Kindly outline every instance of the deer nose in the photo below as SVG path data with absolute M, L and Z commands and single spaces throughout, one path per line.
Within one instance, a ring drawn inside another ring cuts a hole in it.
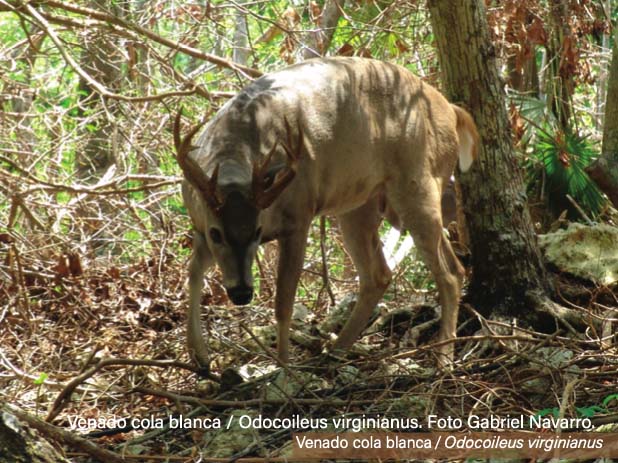
M 226 288 L 228 296 L 235 305 L 245 305 L 252 301 L 253 293 L 253 288 L 249 286 L 240 285 L 232 288 Z

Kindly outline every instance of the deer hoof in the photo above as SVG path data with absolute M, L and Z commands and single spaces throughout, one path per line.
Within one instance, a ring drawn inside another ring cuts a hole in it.
M 242 377 L 238 372 L 231 368 L 227 368 L 222 372 L 220 382 L 220 390 L 225 391 L 238 385 L 243 383 L 244 381 Z
M 196 374 L 201 378 L 210 378 L 211 374 L 209 365 L 202 365 L 198 363 L 197 365 Z

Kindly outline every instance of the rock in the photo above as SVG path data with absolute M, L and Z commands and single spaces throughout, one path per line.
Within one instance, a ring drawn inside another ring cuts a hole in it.
M 252 410 L 240 409 L 232 412 L 231 415 L 233 416 L 230 427 L 207 433 L 204 437 L 205 446 L 204 455 L 213 458 L 228 458 L 254 444 L 256 435 L 255 430 L 250 426 L 241 425 L 240 419 L 247 420 L 258 415 Z
M 276 375 L 272 381 L 264 385 L 263 396 L 266 400 L 289 400 L 290 397 L 294 397 L 301 391 L 306 389 L 310 390 L 328 387 L 326 381 L 311 373 L 302 371 L 295 371 L 293 375 L 289 375 L 286 370 L 280 370 Z
M 362 376 L 360 370 L 352 365 L 343 365 L 337 369 L 337 375 L 335 379 L 336 383 L 343 386 L 353 384 L 358 381 L 362 381 Z
M 603 224 L 591 226 L 571 222 L 567 229 L 539 236 L 539 242 L 547 260 L 562 271 L 594 282 L 603 285 L 610 285 L 618 282 L 618 228 Z
M 357 299 L 357 295 L 354 293 L 348 293 L 337 305 L 337 306 L 331 309 L 328 315 L 318 326 L 319 331 L 327 335 L 338 332 L 348 319 L 351 312 Z

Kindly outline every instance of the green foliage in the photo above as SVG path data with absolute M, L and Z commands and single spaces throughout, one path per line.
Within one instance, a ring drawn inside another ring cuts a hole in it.
M 227 95 L 205 97 L 203 92 L 182 96 L 155 97 L 167 92 L 188 91 L 198 86 L 211 92 L 236 92 L 250 81 L 246 75 L 188 54 L 139 32 L 138 28 L 113 26 L 61 7 L 49 7 L 50 25 L 62 44 L 62 51 L 25 11 L 0 13 L 1 49 L 7 58 L 0 58 L 1 89 L 6 96 L 1 108 L 13 112 L 11 98 L 28 89 L 34 96 L 24 121 L 9 117 L 2 131 L 2 146 L 25 155 L 14 159 L 36 179 L 24 179 L 23 190 L 33 190 L 25 198 L 30 211 L 44 224 L 53 224 L 64 244 L 77 243 L 104 247 L 92 253 L 97 256 L 114 255 L 127 261 L 157 250 L 168 223 L 173 223 L 176 232 L 190 227 L 177 185 L 169 181 L 182 175 L 172 154 L 171 119 L 181 105 L 184 109 L 183 130 L 212 114 L 226 102 Z M 233 57 L 239 23 L 247 27 L 248 65 L 266 73 L 300 59 L 301 51 L 319 27 L 318 15 L 325 1 L 312 3 L 276 0 L 264 2 L 118 2 L 119 9 L 111 8 L 101 13 L 125 12 L 118 18 L 165 38 L 231 61 Z M 379 0 L 347 3 L 326 54 L 366 56 L 398 63 L 433 82 L 438 74 L 434 38 L 424 2 L 391 2 Z M 564 192 L 569 192 L 584 209 L 599 210 L 598 190 L 590 190 L 583 169 L 594 152 L 588 140 L 571 136 L 565 141 L 570 167 L 555 163 L 561 152 L 545 102 L 531 99 L 518 103 L 524 116 L 538 123 L 542 130 L 530 124 L 527 139 L 535 148 L 530 157 L 529 170 L 532 181 L 549 189 L 544 194 L 561 209 Z M 61 185 L 99 188 L 95 185 L 106 168 L 85 179 L 76 168 L 103 129 L 112 127 L 101 146 L 113 146 L 116 171 L 103 184 L 106 190 L 142 187 L 148 183 L 165 185 L 137 192 L 94 195 L 63 189 Z M 433 283 L 426 268 L 412 251 L 396 271 L 415 289 L 432 289 Z M 349 280 L 349 258 L 341 248 L 328 239 L 326 249 L 330 277 Z M 309 261 L 317 262 L 311 270 L 315 283 L 304 290 L 309 297 L 320 284 L 321 247 L 319 230 L 313 229 L 307 251 Z M 104 97 L 85 84 L 72 64 L 64 58 L 68 55 L 104 87 L 124 98 Z M 105 51 L 102 61 L 113 69 L 112 83 L 93 68 L 92 58 Z M 22 210 L 12 229 L 27 232 L 31 224 Z M 0 205 L 0 222 L 7 222 L 10 204 Z M 338 236 L 336 226 L 326 221 L 326 235 Z M 60 187 L 38 188 L 37 179 Z M 20 176 L 4 163 L 0 167 L 14 177 Z M 188 253 L 182 246 L 174 252 Z
M 552 112 L 548 110 L 546 103 L 540 99 L 516 95 L 511 100 L 526 123 L 519 145 L 527 148 L 527 159 L 525 164 L 529 190 L 538 190 L 546 201 L 551 211 L 556 215 L 567 209 L 569 218 L 573 220 L 582 220 L 581 215 L 567 197 L 568 194 L 582 209 L 589 216 L 594 217 L 599 214 L 606 202 L 596 183 L 589 178 L 584 169 L 599 155 L 596 147 L 589 137 L 581 135 L 572 130 L 565 132 L 560 129 L 557 121 Z
M 519 144 L 526 146 L 533 140 L 537 131 L 541 131 L 541 125 L 544 124 L 550 126 L 554 126 L 556 122 L 554 116 L 548 109 L 545 101 L 538 98 L 517 94 L 514 94 L 509 97 L 510 102 L 517 110 L 525 122 L 524 128 L 524 132 Z
M 576 407 L 577 412 L 579 417 L 586 418 L 590 418 L 599 413 L 603 413 L 607 410 L 605 408 L 597 405 L 592 405 L 594 406 L 582 407 Z
M 596 415 L 609 413 L 609 406 L 614 402 L 618 401 L 618 394 L 610 394 L 604 398 L 600 405 L 594 405 L 579 407 L 575 407 L 578 417 L 585 418 L 590 418 Z M 551 415 L 557 419 L 560 415 L 560 409 L 556 407 L 542 409 L 536 413 L 537 416 L 541 416 Z
M 604 398 L 603 402 L 602 400 L 602 404 L 604 407 L 608 407 L 611 403 L 616 403 L 617 406 L 618 404 L 618 393 L 614 394 L 611 394 Z
M 187 216 L 187 210 L 180 196 L 181 195 L 173 195 L 163 202 L 163 206 L 175 215 L 182 215 Z
M 596 157 L 597 153 L 589 139 L 574 133 L 562 133 L 557 130 L 551 134 L 539 129 L 528 166 L 529 182 L 535 182 L 541 177 L 543 181 L 542 188 L 551 209 L 557 214 L 568 209 L 570 219 L 582 218 L 567 197 L 571 196 L 580 207 L 588 214 L 594 217 L 599 214 L 605 203 L 605 199 L 596 185 L 586 174 L 585 169 Z
M 547 408 L 540 410 L 536 413 L 536 416 L 540 416 L 541 417 L 545 416 L 550 415 L 557 418 L 558 417 L 560 412 L 559 408 L 555 407 L 551 408 Z
M 41 392 L 42 388 L 49 376 L 47 373 L 43 372 L 41 373 L 40 373 L 38 378 L 33 381 L 33 383 L 37 386 L 36 408 L 38 414 L 39 404 L 39 403 L 41 399 Z
M 48 378 L 48 374 L 43 372 L 41 373 L 40 373 L 38 378 L 33 381 L 34 384 L 39 386 L 43 385 Z
M 140 241 L 142 237 L 141 233 L 135 230 L 127 230 L 124 235 L 123 237 L 126 241 L 131 242 L 136 241 Z

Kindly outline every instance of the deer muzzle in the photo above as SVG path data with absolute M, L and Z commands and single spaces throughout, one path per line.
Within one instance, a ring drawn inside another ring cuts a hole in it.
M 232 302 L 236 305 L 245 305 L 251 302 L 253 295 L 253 287 L 242 284 L 231 288 L 226 288 L 228 296 Z

